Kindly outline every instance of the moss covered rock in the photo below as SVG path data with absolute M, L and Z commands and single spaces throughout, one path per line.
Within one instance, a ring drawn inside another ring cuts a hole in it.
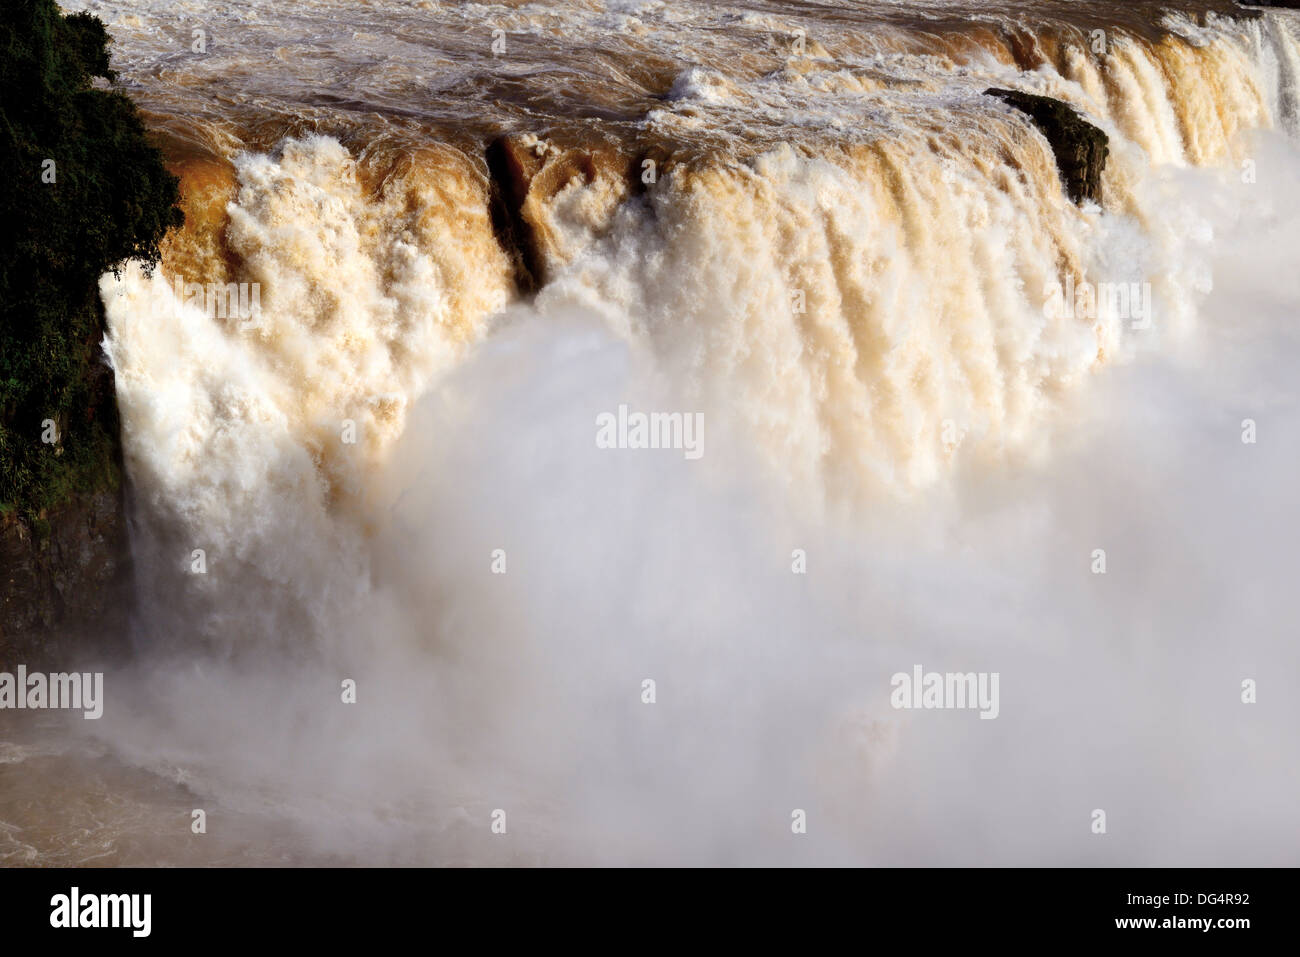
M 59 632 L 77 611 L 106 627 L 104 587 L 120 579 L 126 559 L 125 521 L 122 511 L 118 425 L 112 376 L 103 359 L 104 314 L 98 295 L 98 277 L 132 257 L 156 265 L 167 229 L 182 224 L 176 179 L 168 173 L 131 100 L 114 90 L 105 25 L 87 13 L 64 17 L 53 0 L 7 0 L 0 10 L 0 193 L 0 425 L 0 653 L 24 636 Z

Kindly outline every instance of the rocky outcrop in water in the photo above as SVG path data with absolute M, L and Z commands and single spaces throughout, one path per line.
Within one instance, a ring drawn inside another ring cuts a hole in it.
M 1055 155 L 1057 166 L 1071 200 L 1077 203 L 1084 201 L 1101 202 L 1101 177 L 1109 150 L 1107 134 L 1084 120 L 1073 107 L 1054 98 L 1006 89 L 990 88 L 984 91 L 986 95 L 997 97 L 1030 117 L 1049 142 Z
M 642 171 L 646 162 L 653 161 L 662 171 L 669 155 L 662 147 L 620 143 L 603 137 L 590 144 L 570 145 L 527 134 L 512 134 L 498 137 L 487 146 L 485 154 L 491 185 L 491 215 L 496 236 L 513 263 L 517 286 L 524 295 L 534 292 L 547 281 L 549 271 L 567 258 L 550 213 L 555 197 L 570 186 L 589 186 L 600 181 L 611 213 L 612 205 L 645 188 Z

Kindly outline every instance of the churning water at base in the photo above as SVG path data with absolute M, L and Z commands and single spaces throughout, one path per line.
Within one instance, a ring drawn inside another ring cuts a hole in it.
M 182 167 L 190 223 L 152 279 L 134 269 L 103 287 L 133 501 L 138 658 L 109 669 L 101 721 L 30 721 L 0 745 L 0 859 L 8 863 L 457 863 L 1294 864 L 1298 707 L 1279 685 L 1300 663 L 1287 626 L 1297 424 L 1297 250 L 1296 18 L 1171 17 L 1149 33 L 1126 27 L 1089 46 L 1106 4 L 1081 4 L 1080 23 L 1041 27 L 1033 54 L 992 3 L 969 29 L 882 21 L 818 31 L 815 15 L 649 3 L 555 14 L 536 4 L 486 13 L 442 50 L 441 75 L 491 77 L 511 90 L 497 129 L 526 133 L 527 59 L 479 64 L 471 44 L 496 18 L 552 58 L 568 36 L 597 37 L 619 16 L 613 55 L 551 99 L 600 88 L 598 71 L 624 61 L 628 71 L 584 127 L 552 101 L 530 146 L 545 169 L 560 169 L 585 128 L 646 137 L 675 157 L 639 192 L 602 160 L 525 202 L 546 275 L 536 297 L 520 297 L 493 225 L 483 164 L 439 126 L 458 100 L 449 81 L 429 103 L 410 94 L 430 46 L 397 42 L 381 70 L 383 4 L 339 46 L 302 26 L 335 4 L 289 4 L 283 22 L 245 24 L 257 43 L 279 36 L 278 64 L 260 74 L 230 46 L 208 61 L 166 53 L 163 17 L 88 2 L 107 19 L 156 124 L 203 154 Z M 1102 208 L 1067 201 L 1048 145 L 1020 115 L 979 92 L 992 84 L 1044 92 L 1076 104 L 1111 137 Z M 890 675 L 924 669 L 1000 674 L 999 716 L 893 709 Z M 620 408 L 704 414 L 703 455 L 598 448 L 596 417 Z M 1048 315 L 1044 290 L 1067 282 L 1149 287 L 1148 315 Z M 276 72 L 307 76 L 306 35 L 326 60 L 354 62 L 301 129 L 274 118 L 306 94 Z M 176 301 L 174 280 L 258 283 L 261 303 L 234 320 Z M 195 95 L 214 76 L 241 94 L 197 111 Z M 620 44 L 658 51 L 663 67 L 637 75 Z M 711 14 L 728 28 L 711 54 L 697 33 Z M 1245 678 L 1259 680 L 1258 704 L 1240 703 Z M 1090 833 L 1095 808 L 1107 810 L 1108 834 Z M 791 810 L 807 812 L 807 834 L 791 834 Z M 191 833 L 193 809 L 207 812 L 207 834 Z M 462 15 L 428 3 L 435 24 Z

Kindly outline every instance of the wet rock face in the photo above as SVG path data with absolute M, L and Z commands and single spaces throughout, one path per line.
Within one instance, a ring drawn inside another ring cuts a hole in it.
M 21 663 L 72 667 L 82 648 L 93 647 L 98 655 L 126 640 L 131 579 L 127 531 L 121 491 L 107 490 L 77 497 L 46 517 L 31 524 L 14 518 L 0 525 L 0 670 Z
M 549 269 L 564 259 L 546 211 L 557 194 L 572 186 L 586 187 L 601 181 L 608 184 L 619 198 L 635 192 L 640 184 L 635 174 L 634 148 L 597 136 L 585 144 L 551 142 L 535 136 L 512 134 L 499 137 L 488 144 L 485 151 L 491 191 L 490 202 L 493 227 L 502 246 L 513 263 L 517 288 L 528 296 L 547 282 Z
M 524 295 L 535 292 L 542 274 L 542 261 L 534 229 L 523 212 L 532 181 L 543 164 L 514 137 L 503 136 L 488 144 L 485 154 L 491 186 L 490 204 L 492 224 L 500 243 L 511 261 L 517 287 Z
M 988 88 L 984 94 L 996 97 L 1029 116 L 1051 145 L 1068 194 L 1073 202 L 1091 201 L 1101 203 L 1101 176 L 1109 150 L 1108 138 L 1104 132 L 1081 118 L 1074 108 L 1057 99 L 1012 90 Z

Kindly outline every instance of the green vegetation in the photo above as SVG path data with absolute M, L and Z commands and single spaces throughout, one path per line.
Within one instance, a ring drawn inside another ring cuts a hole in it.
M 157 264 L 160 244 L 168 229 L 182 224 L 177 180 L 165 170 L 160 152 L 150 144 L 134 105 L 124 94 L 96 86 L 94 78 L 116 79 L 109 67 L 108 35 L 101 21 L 86 13 L 63 17 L 54 0 L 6 0 L 0 9 L 0 517 L 15 512 L 36 525 L 37 516 L 77 492 L 104 488 L 117 483 L 117 425 L 111 375 L 102 358 L 103 314 L 97 287 L 99 277 L 131 257 Z M 57 423 L 58 444 L 41 441 L 47 419 Z

